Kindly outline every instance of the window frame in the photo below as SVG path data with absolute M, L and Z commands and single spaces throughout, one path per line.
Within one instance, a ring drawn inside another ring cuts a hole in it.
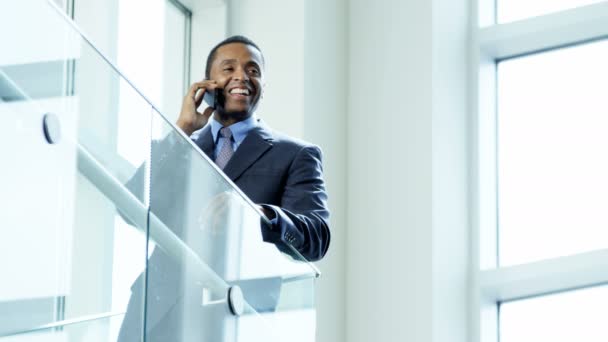
M 170 4 L 176 7 L 179 11 L 183 13 L 185 19 L 184 44 L 184 73 L 183 77 L 184 81 L 184 93 L 186 93 L 190 86 L 191 81 L 190 77 L 191 73 L 191 64 L 192 24 L 192 11 L 178 0 L 165 0 Z
M 482 342 L 499 342 L 499 308 L 501 303 L 524 298 L 556 293 L 608 283 L 608 248 L 589 252 L 507 267 L 498 267 L 498 217 L 497 188 L 498 184 L 497 141 L 497 63 L 503 60 L 595 41 L 608 38 L 608 1 L 503 24 L 496 24 L 496 0 L 475 0 L 471 3 L 470 50 L 470 79 L 471 89 L 470 108 L 471 156 L 470 160 L 471 208 L 471 296 L 470 329 L 472 340 Z

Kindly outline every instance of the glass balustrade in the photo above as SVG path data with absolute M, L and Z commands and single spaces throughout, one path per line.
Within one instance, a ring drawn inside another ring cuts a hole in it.
M 0 341 L 50 340 L 125 341 L 277 341 L 306 325 L 299 338 L 314 336 L 314 281 L 320 272 L 289 246 L 278 246 L 264 241 L 261 226 L 268 223 L 257 207 L 180 131 L 88 40 L 51 0 L 26 0 L 1 6 L 0 27 L 5 34 L 0 39 L 4 51 L 0 56 L 0 151 L 2 155 L 0 253 Z

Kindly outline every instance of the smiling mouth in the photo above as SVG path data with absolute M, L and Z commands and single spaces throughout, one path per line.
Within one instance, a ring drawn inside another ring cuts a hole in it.
M 229 91 L 229 94 L 235 97 L 247 97 L 251 95 L 251 93 L 249 89 L 243 88 L 234 88 Z

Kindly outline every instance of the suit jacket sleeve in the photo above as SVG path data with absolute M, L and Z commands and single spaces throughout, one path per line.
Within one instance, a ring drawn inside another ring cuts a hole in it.
M 271 225 L 263 225 L 262 230 L 264 239 L 274 243 L 284 252 L 292 254 L 290 246 L 294 248 L 309 261 L 318 261 L 326 254 L 330 241 L 329 218 L 330 213 L 327 207 L 327 196 L 322 173 L 322 154 L 319 148 L 315 146 L 304 146 L 296 155 L 289 169 L 285 187 L 281 200 L 280 206 L 265 204 L 261 205 L 266 209 L 271 210 L 275 216 Z

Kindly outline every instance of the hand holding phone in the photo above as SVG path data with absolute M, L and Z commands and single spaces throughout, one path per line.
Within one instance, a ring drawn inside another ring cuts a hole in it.
M 183 101 L 181 110 L 176 124 L 180 128 L 188 135 L 201 128 L 205 125 L 216 107 L 221 104 L 219 103 L 220 97 L 215 95 L 218 88 L 217 82 L 213 80 L 204 80 L 199 82 L 195 82 L 190 88 Z M 197 110 L 206 94 L 212 94 L 213 98 L 211 98 L 213 105 L 205 109 L 202 113 Z M 223 92 L 220 92 L 223 96 Z

